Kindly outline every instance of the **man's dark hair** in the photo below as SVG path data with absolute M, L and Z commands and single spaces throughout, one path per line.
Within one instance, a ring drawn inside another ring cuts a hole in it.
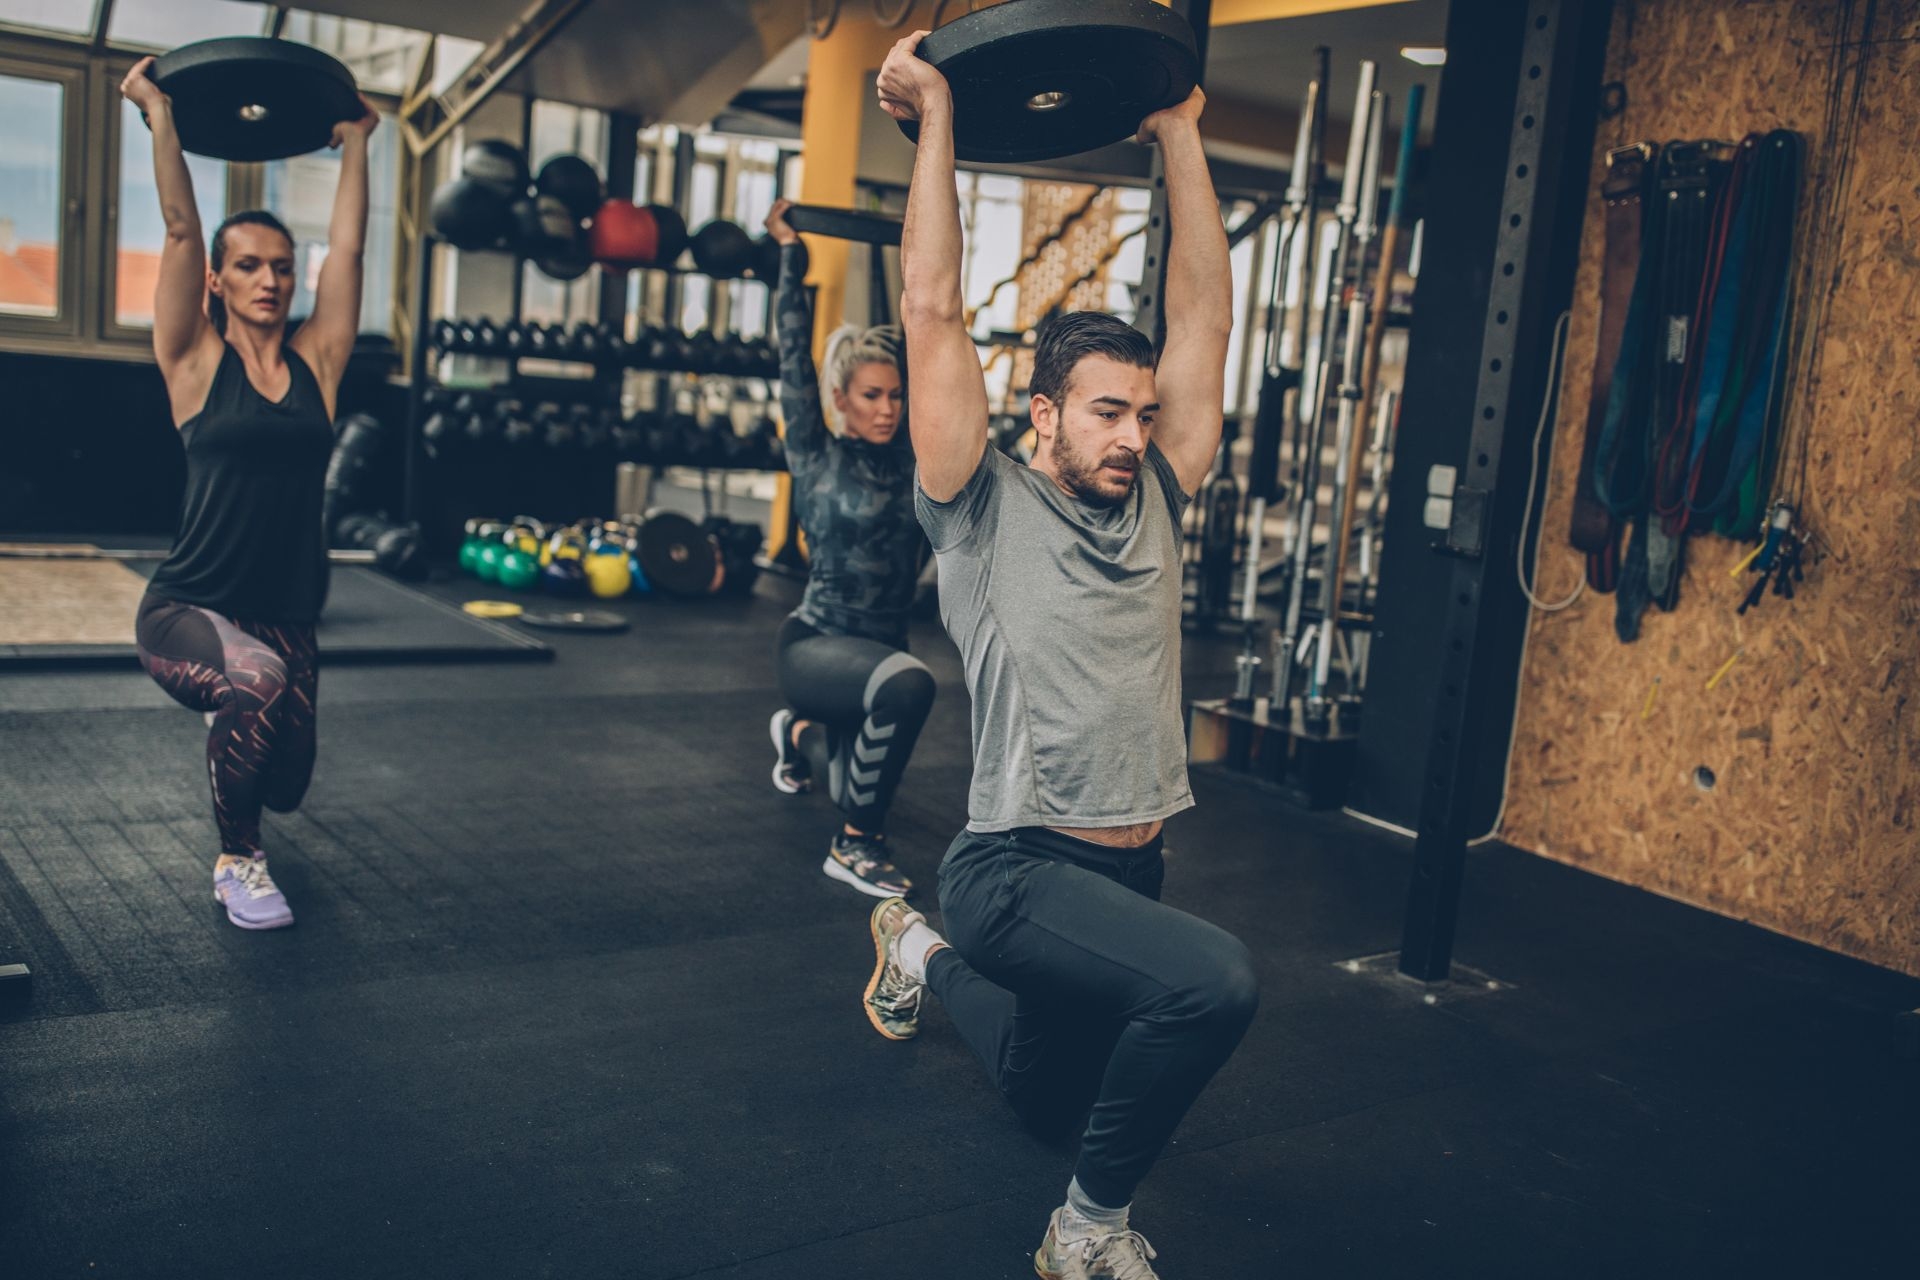
M 210 255 L 212 270 L 217 274 L 223 266 L 227 251 L 226 238 L 229 230 L 236 225 L 258 225 L 277 232 L 287 239 L 290 245 L 294 245 L 294 238 L 288 228 L 273 214 L 264 210 L 251 210 L 234 213 L 219 224 L 212 237 Z M 208 296 L 208 315 L 216 331 L 224 335 L 226 329 L 227 311 L 223 301 L 218 296 Z
M 1073 370 L 1083 357 L 1097 355 L 1150 370 L 1157 364 L 1153 345 L 1143 333 L 1109 314 L 1090 310 L 1061 314 L 1043 321 L 1038 330 L 1034 366 L 1030 384 L 1030 395 L 1047 397 L 1057 405 L 1064 405 Z

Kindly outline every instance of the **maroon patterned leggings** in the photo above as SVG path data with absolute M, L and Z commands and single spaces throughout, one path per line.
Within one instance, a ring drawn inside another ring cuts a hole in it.
M 259 826 L 262 807 L 288 813 L 298 806 L 310 783 L 316 752 L 317 667 L 314 628 L 310 625 L 271 625 L 231 619 L 211 611 L 148 594 L 141 603 L 135 630 L 139 654 L 144 670 L 176 701 L 194 710 L 214 713 L 206 749 L 215 817 L 224 853 L 245 855 L 261 853 Z

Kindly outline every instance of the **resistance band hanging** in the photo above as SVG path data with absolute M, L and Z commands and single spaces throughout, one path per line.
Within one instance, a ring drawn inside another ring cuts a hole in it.
M 1790 282 L 1795 268 L 1793 247 L 1804 147 L 1797 133 L 1781 130 L 1765 135 L 1751 135 L 1741 144 L 1745 174 L 1718 293 L 1724 300 L 1714 305 L 1685 480 L 1685 509 L 1678 517 L 1702 528 L 1709 519 L 1719 534 L 1745 539 L 1758 535 L 1765 493 L 1769 492 L 1784 409 L 1781 387 L 1787 370 L 1781 356 L 1791 321 Z

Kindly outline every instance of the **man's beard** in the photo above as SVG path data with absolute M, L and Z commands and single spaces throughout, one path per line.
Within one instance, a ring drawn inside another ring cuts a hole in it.
M 1115 507 L 1126 501 L 1138 480 L 1141 458 L 1125 449 L 1116 449 L 1099 459 L 1092 459 L 1077 449 L 1063 427 L 1056 437 L 1053 453 L 1055 466 L 1061 483 L 1082 501 L 1094 506 Z M 1113 478 L 1103 473 L 1101 468 L 1108 465 L 1124 467 L 1133 472 L 1123 488 L 1115 492 Z

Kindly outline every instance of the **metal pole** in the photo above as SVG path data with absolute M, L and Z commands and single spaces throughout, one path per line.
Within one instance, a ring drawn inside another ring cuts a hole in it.
M 1259 582 L 1267 506 L 1276 486 L 1281 438 L 1289 418 L 1288 397 L 1297 394 L 1299 337 L 1293 326 L 1292 292 L 1304 299 L 1310 284 L 1301 279 L 1303 259 L 1294 253 L 1303 229 L 1312 223 L 1320 132 L 1324 116 L 1321 108 L 1327 49 L 1316 50 L 1317 77 L 1309 83 L 1300 118 L 1284 213 L 1275 245 L 1262 380 L 1249 471 L 1249 506 L 1245 572 L 1240 617 L 1244 630 L 1242 651 L 1237 658 L 1233 705 L 1244 708 L 1252 704 L 1259 663 L 1257 616 Z
M 1274 704 L 1282 710 L 1290 702 L 1295 651 L 1298 646 L 1304 592 L 1310 559 L 1324 439 L 1325 409 L 1333 372 L 1333 339 L 1339 296 L 1359 206 L 1378 64 L 1362 61 L 1340 199 L 1335 209 L 1337 235 L 1327 254 L 1325 281 L 1316 300 L 1321 317 L 1317 380 L 1311 395 L 1302 394 L 1302 401 L 1312 406 L 1304 433 L 1306 449 L 1300 472 L 1300 486 L 1292 579 L 1290 583 L 1282 653 L 1276 656 Z M 1338 622 L 1331 609 L 1325 611 L 1316 635 L 1323 645 Z M 1323 566 L 1323 579 L 1330 566 Z
M 419 456 L 421 452 L 421 432 L 427 381 L 428 350 L 431 321 L 431 291 L 436 239 L 430 234 L 421 234 L 417 241 L 417 264 L 412 322 L 409 338 L 409 408 L 403 466 L 402 523 L 419 523 Z
M 1586 212 L 1586 183 L 1611 6 L 1604 0 L 1530 0 L 1503 10 L 1522 25 L 1498 226 L 1489 265 L 1474 401 L 1483 411 L 1472 416 L 1453 500 L 1453 519 L 1432 569 L 1447 579 L 1444 611 L 1429 620 L 1439 656 L 1438 697 L 1425 757 L 1422 795 L 1399 961 L 1399 972 L 1428 983 L 1448 978 L 1468 840 L 1475 833 L 1473 784 L 1483 752 L 1496 751 L 1507 722 L 1484 712 L 1494 686 L 1511 691 L 1514 671 L 1481 639 L 1498 616 L 1488 603 L 1512 588 L 1512 571 L 1500 554 L 1494 524 L 1495 496 L 1514 493 L 1513 466 L 1501 487 L 1503 446 L 1513 443 L 1523 454 L 1540 394 L 1553 320 L 1571 298 L 1579 229 Z
M 1366 437 L 1360 429 L 1366 330 L 1370 298 L 1365 272 L 1368 249 L 1376 233 L 1379 164 L 1388 99 L 1383 93 L 1373 94 L 1352 258 L 1355 282 L 1345 333 L 1336 448 L 1336 470 L 1327 564 L 1324 568 L 1322 598 L 1324 622 L 1309 690 L 1308 719 L 1317 724 L 1325 720 L 1329 700 L 1326 695 L 1333 647 L 1329 640 L 1338 634 L 1338 618 L 1345 596 L 1345 576 L 1351 532 L 1356 476 Z

